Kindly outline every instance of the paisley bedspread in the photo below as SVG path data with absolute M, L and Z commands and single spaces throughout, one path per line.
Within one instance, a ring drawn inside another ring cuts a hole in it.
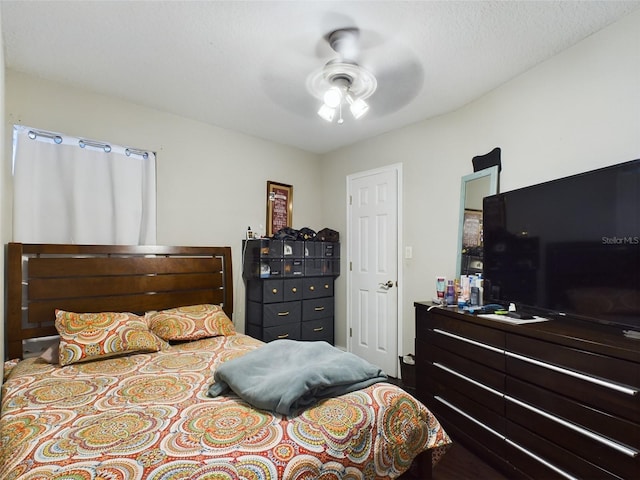
M 172 480 L 177 479 L 352 479 L 395 478 L 408 469 L 413 458 L 423 450 L 434 449 L 434 460 L 451 442 L 434 416 L 419 402 L 399 388 L 388 383 L 378 383 L 364 389 L 322 401 L 316 405 L 287 416 L 253 408 L 233 394 L 212 399 L 206 395 L 216 366 L 263 344 L 247 336 L 238 334 L 204 339 L 178 345 L 156 353 L 131 355 L 60 367 L 38 359 L 29 359 L 6 367 L 2 396 L 0 478 L 4 480 L 87 479 L 131 480 L 136 479 Z

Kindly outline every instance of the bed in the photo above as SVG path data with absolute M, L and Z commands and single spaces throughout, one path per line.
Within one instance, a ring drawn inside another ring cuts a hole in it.
M 230 247 L 94 246 L 9 243 L 6 252 L 6 356 L 0 422 L 1 455 L 0 478 L 7 480 L 34 480 L 64 478 L 126 480 L 139 479 L 347 479 L 398 478 L 411 474 L 430 479 L 432 466 L 446 450 L 451 441 L 434 416 L 422 404 L 398 387 L 383 381 L 353 392 L 330 398 L 287 415 L 255 408 L 231 391 L 211 399 L 207 394 L 217 367 L 265 346 L 262 342 L 236 331 L 231 322 L 234 302 Z M 101 326 L 117 326 L 118 341 L 103 341 Z M 97 340 L 89 347 L 77 344 L 77 331 Z M 192 323 L 165 324 L 183 313 Z M 93 326 L 87 335 L 87 321 Z

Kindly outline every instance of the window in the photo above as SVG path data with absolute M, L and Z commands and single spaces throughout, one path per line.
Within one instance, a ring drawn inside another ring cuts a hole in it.
M 23 126 L 14 126 L 14 147 L 13 168 L 14 186 L 13 241 L 32 243 L 115 244 L 156 244 L 155 153 L 43 131 Z

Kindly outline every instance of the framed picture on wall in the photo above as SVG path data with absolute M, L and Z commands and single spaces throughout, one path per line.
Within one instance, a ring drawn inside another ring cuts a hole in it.
M 267 181 L 267 218 L 266 222 L 267 226 L 266 233 L 267 237 L 271 237 L 276 232 L 283 228 L 292 226 L 292 215 L 293 205 L 292 201 L 293 193 L 293 186 L 271 181 Z

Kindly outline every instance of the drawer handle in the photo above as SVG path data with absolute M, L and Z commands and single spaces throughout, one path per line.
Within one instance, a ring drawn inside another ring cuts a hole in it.
M 290 312 L 288 311 L 284 311 L 286 312 L 278 312 L 277 316 L 288 316 Z
M 315 290 L 315 286 L 311 285 L 310 287 L 309 285 L 309 290 L 312 291 L 314 291 Z
M 278 292 L 277 288 L 273 288 L 272 290 L 272 294 L 277 294 Z
M 504 350 L 490 345 L 481 343 L 477 341 L 463 337 L 434 327 L 433 332 L 435 333 L 447 336 L 451 338 L 471 344 L 481 348 L 487 349 L 497 353 L 504 354 L 505 352 Z
M 527 409 L 535 413 L 571 429 L 600 443 L 616 450 L 632 458 L 636 458 L 638 456 L 638 452 L 625 446 L 611 440 L 572 423 L 568 422 L 561 418 L 546 412 L 506 394 L 504 398 L 508 401 Z
M 638 393 L 638 389 L 630 388 L 626 386 L 604 380 L 578 372 L 534 359 L 512 352 L 506 350 L 505 355 L 516 359 L 567 375 L 592 383 L 632 396 L 636 396 Z
M 297 292 L 297 288 L 295 287 L 294 287 L 291 289 L 293 293 L 296 293 Z
M 315 307 L 314 310 L 317 311 L 322 311 L 326 308 L 323 306 L 319 306 L 321 307 Z
M 502 393 L 467 376 L 460 373 L 437 362 L 433 362 L 432 365 L 451 374 L 456 376 L 465 381 L 470 383 L 491 393 L 497 396 L 501 397 L 505 396 Z
M 507 440 L 505 436 L 497 431 L 489 427 L 462 410 L 458 408 L 441 397 L 437 395 L 434 395 L 434 399 L 442 403 L 468 419 L 489 432 L 498 437 L 502 440 Z
M 324 328 L 322 327 L 318 327 L 313 329 L 314 332 L 318 332 L 323 331 Z
M 324 287 L 325 289 L 329 289 L 329 284 L 325 284 Z
M 278 339 L 284 339 L 288 337 L 289 336 L 288 332 L 287 334 L 285 334 L 277 336 Z

